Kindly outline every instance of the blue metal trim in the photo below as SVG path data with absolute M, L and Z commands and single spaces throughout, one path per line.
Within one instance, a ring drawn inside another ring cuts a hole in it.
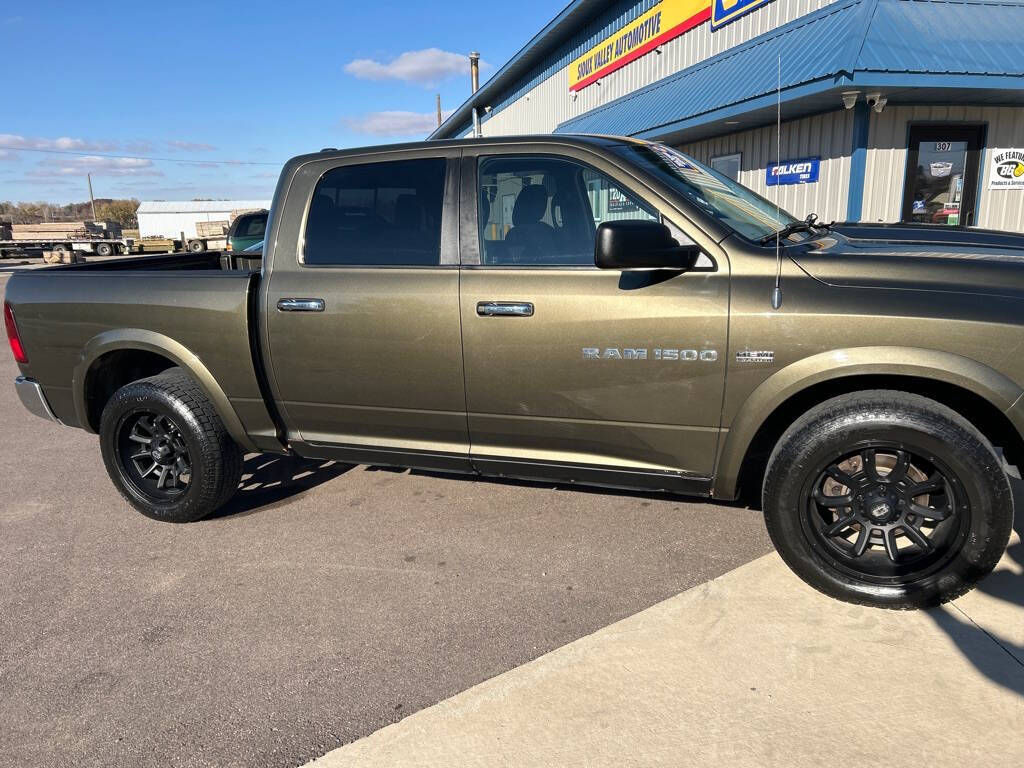
M 862 214 L 866 169 L 867 151 L 869 135 L 871 111 L 866 102 L 858 101 L 854 107 L 853 136 L 848 197 L 846 217 L 846 221 L 860 221 Z

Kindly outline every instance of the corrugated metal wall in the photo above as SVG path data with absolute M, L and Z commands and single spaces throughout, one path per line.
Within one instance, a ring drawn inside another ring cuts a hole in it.
M 1012 231 L 1024 231 L 1024 190 L 988 190 L 991 156 L 994 149 L 1021 147 L 1024 143 L 1024 109 L 1008 107 L 918 106 L 913 107 L 888 107 L 882 114 L 872 114 L 867 159 L 863 216 L 864 221 L 894 222 L 899 220 L 904 184 L 907 154 L 908 124 L 913 122 L 984 123 L 988 126 L 985 152 L 982 161 L 982 182 L 977 226 Z
M 740 182 L 773 202 L 778 192 L 781 207 L 802 219 L 813 212 L 825 221 L 846 219 L 850 173 L 850 156 L 852 145 L 853 111 L 841 110 L 782 123 L 782 161 L 817 156 L 821 158 L 819 182 L 811 184 L 768 187 L 766 181 L 766 167 L 776 159 L 777 147 L 775 125 L 713 138 L 681 146 L 682 151 L 707 165 L 716 156 L 741 153 Z
M 520 99 L 491 113 L 484 121 L 483 132 L 485 136 L 551 132 L 561 123 L 758 36 L 831 3 L 836 0 L 777 0 L 714 32 L 706 23 L 665 44 L 660 55 L 652 52 L 601 79 L 599 84 L 594 84 L 580 91 L 575 99 L 569 90 L 568 67 L 564 67 L 523 95 Z

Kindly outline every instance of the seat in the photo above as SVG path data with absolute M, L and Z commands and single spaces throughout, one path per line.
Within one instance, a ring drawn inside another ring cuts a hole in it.
M 548 195 L 545 187 L 537 184 L 526 184 L 518 194 L 513 209 L 513 225 L 505 237 L 505 243 L 510 247 L 513 262 L 537 263 L 545 261 L 557 251 L 557 239 L 553 228 L 542 220 L 548 208 Z

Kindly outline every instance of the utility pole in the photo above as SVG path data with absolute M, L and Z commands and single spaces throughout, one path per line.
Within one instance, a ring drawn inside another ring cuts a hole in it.
M 440 127 L 442 123 L 441 97 L 439 93 L 436 96 L 436 112 L 437 126 Z
M 88 186 L 91 206 L 92 212 L 92 218 L 94 222 L 96 219 L 96 211 L 91 180 L 91 173 L 87 173 Z

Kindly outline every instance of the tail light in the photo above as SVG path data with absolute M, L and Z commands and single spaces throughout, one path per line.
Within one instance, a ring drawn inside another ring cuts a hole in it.
M 23 347 L 15 320 L 13 310 L 8 302 L 4 302 L 4 322 L 11 349 L 16 362 L 23 364 L 27 364 L 28 360 Z

